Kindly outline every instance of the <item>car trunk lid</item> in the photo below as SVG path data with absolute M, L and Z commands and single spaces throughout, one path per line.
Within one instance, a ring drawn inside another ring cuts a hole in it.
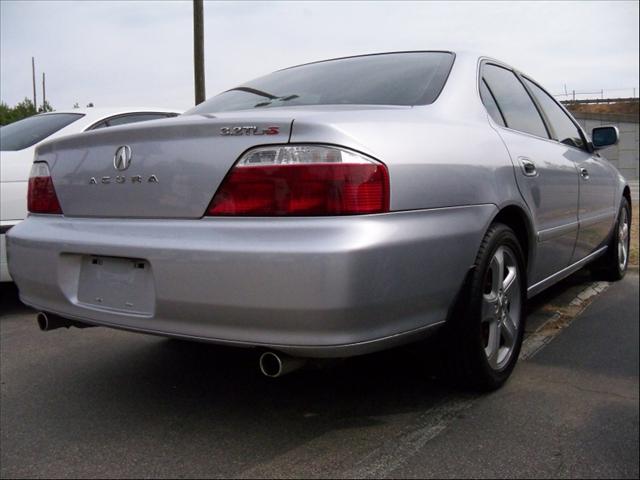
M 240 155 L 253 146 L 288 142 L 292 119 L 285 116 L 260 116 L 250 119 L 231 116 L 197 116 L 193 115 L 104 129 L 63 138 L 41 145 L 36 154 L 36 161 L 45 161 L 49 164 L 55 189 L 65 216 L 92 217 L 163 218 L 197 218 L 201 217 L 222 180 Z

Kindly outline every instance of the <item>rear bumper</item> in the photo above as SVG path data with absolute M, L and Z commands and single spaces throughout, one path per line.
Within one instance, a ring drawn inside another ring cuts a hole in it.
M 9 267 L 25 304 L 72 319 L 123 329 L 234 345 L 271 347 L 297 356 L 332 357 L 355 355 L 386 348 L 420 336 L 443 321 L 452 302 L 474 260 L 480 241 L 496 209 L 492 204 L 354 217 L 261 219 L 139 220 L 65 218 L 61 216 L 32 216 L 12 229 L 8 235 Z M 146 260 L 150 266 L 153 301 L 149 314 L 134 314 L 87 305 L 77 300 L 82 255 L 136 258 Z

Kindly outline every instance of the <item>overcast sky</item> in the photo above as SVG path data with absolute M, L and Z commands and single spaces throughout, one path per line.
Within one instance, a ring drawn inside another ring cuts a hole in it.
M 507 62 L 530 74 L 555 94 L 567 89 L 576 91 L 609 90 L 610 96 L 630 96 L 639 83 L 639 2 L 423 2 L 321 2 L 205 2 L 205 48 L 207 97 L 273 70 L 320 59 L 371 52 L 419 49 L 461 49 L 479 51 Z M 63 109 L 92 102 L 97 106 L 162 106 L 186 109 L 193 104 L 192 1 L 44 1 L 40 2 L 0 0 L 0 99 L 11 105 L 31 95 L 31 55 L 36 57 L 39 102 L 41 98 L 41 72 L 47 72 L 47 97 L 54 108 Z

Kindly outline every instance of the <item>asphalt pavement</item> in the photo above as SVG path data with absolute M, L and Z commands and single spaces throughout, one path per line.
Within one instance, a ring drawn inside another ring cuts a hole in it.
M 410 350 L 403 349 L 348 360 L 332 368 L 302 371 L 274 380 L 260 376 L 254 351 L 180 342 L 101 328 L 38 332 L 33 313 L 17 301 L 15 291 L 5 286 L 0 290 L 0 474 L 1 478 L 29 477 L 425 477 L 638 477 L 638 334 L 638 270 L 599 294 L 574 320 L 532 357 L 520 362 L 507 386 L 487 396 L 460 392 L 436 381 Z M 582 280 L 575 276 L 533 302 L 530 325 L 541 324 L 550 303 L 570 300 Z

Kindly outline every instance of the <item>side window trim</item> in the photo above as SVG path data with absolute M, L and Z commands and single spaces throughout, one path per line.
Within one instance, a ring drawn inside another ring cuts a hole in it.
M 572 123 L 580 135 L 585 148 L 581 148 L 570 145 L 564 144 L 563 145 L 571 147 L 584 152 L 585 151 L 592 153 L 589 145 L 590 143 L 587 139 L 585 133 L 582 128 L 564 106 L 561 104 L 538 83 L 526 75 L 516 72 L 519 79 L 531 97 L 534 98 L 534 102 L 537 107 L 541 111 L 546 124 L 548 123 L 548 129 L 555 135 L 550 139 L 558 143 L 563 143 L 555 138 L 557 135 L 547 117 L 527 85 L 522 79 L 525 79 L 532 83 L 542 90 L 563 112 Z
M 540 135 L 536 135 L 532 133 L 526 132 L 509 127 L 502 113 L 502 109 L 498 100 L 494 95 L 488 82 L 484 80 L 484 67 L 487 65 L 491 65 L 495 67 L 504 69 L 512 73 L 522 85 L 522 81 L 515 70 L 510 66 L 498 63 L 492 60 L 483 60 L 480 66 L 480 80 L 484 81 L 487 86 L 500 111 L 500 114 L 505 122 L 506 128 L 512 131 L 531 136 L 535 138 L 541 138 L 544 140 L 552 140 L 546 120 L 546 119 L 541 113 L 537 103 L 531 96 L 531 92 L 525 87 L 523 87 L 537 112 L 544 127 L 547 137 L 541 137 Z
M 545 126 L 549 139 L 555 141 L 556 133 L 553 128 L 549 119 L 544 111 L 533 93 L 526 84 L 523 80 L 522 76 L 518 71 L 513 70 L 519 82 L 520 82 L 530 98 L 539 114 Z
M 546 114 L 542 113 L 538 103 L 533 97 L 529 89 L 522 80 L 523 77 L 535 84 L 548 94 L 549 93 L 537 83 L 527 76 L 520 73 L 507 65 L 498 63 L 494 60 L 488 59 L 483 59 L 480 64 L 479 71 L 478 83 L 484 82 L 496 104 L 505 123 L 505 126 L 497 124 L 498 128 L 505 128 L 511 131 L 536 138 L 549 141 L 584 152 L 593 153 L 591 142 L 587 139 L 586 134 L 582 128 L 568 111 L 551 96 L 554 102 L 559 105 L 564 112 L 576 127 L 581 136 L 586 148 L 581 148 L 563 144 L 551 136 L 552 131 L 548 120 Z M 547 132 L 548 137 L 543 137 L 509 127 L 503 114 L 500 105 L 494 95 L 488 84 L 484 79 L 483 74 L 484 65 L 491 65 L 511 71 L 522 85 L 530 98 L 539 114 Z M 483 107 L 486 109 L 483 103 Z
M 545 128 L 547 135 L 547 139 L 553 139 L 553 132 L 550 127 L 548 119 L 533 95 L 524 83 L 520 77 L 520 74 L 514 69 L 509 67 L 509 68 L 493 63 L 494 66 L 505 69 L 511 72 L 515 76 L 517 80 L 523 87 L 529 98 L 533 104 Z
M 500 105 L 497 101 L 497 100 L 490 87 L 483 77 L 481 77 L 480 81 L 482 82 L 491 96 L 491 97 L 496 105 L 496 107 L 504 124 L 504 126 L 508 127 L 508 124 L 500 106 Z

